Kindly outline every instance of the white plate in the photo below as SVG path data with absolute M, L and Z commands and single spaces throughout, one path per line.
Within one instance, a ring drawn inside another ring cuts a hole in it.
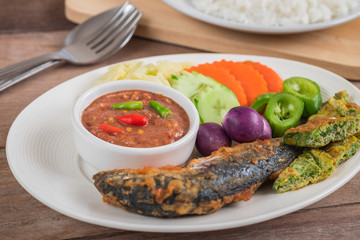
M 197 9 L 192 5 L 190 0 L 163 0 L 163 2 L 167 4 L 173 8 L 189 16 L 202 21 L 219 26 L 232 29 L 237 30 L 248 32 L 270 34 L 285 34 L 305 32 L 319 30 L 336 26 L 342 24 L 360 17 L 360 6 L 353 10 L 351 14 L 328 21 L 319 23 L 305 25 L 291 26 L 277 27 L 258 25 L 248 25 L 226 20 L 221 18 L 210 15 L 202 12 Z
M 325 197 L 339 188 L 352 178 L 360 169 L 360 152 L 343 164 L 326 180 L 297 191 L 281 194 L 277 194 L 271 189 L 271 185 L 264 185 L 255 194 L 250 201 L 237 203 L 224 208 L 213 214 L 204 216 L 194 216 L 171 219 L 162 219 L 143 216 L 127 212 L 119 208 L 103 203 L 100 194 L 93 185 L 91 177 L 96 171 L 87 165 L 81 160 L 74 147 L 72 135 L 71 114 L 73 106 L 77 97 L 90 87 L 94 81 L 107 71 L 107 66 L 76 77 L 61 84 L 40 96 L 21 112 L 14 122 L 9 132 L 6 147 L 6 153 L 11 170 L 19 183 L 33 196 L 44 204 L 55 210 L 73 218 L 90 223 L 115 228 L 140 231 L 163 232 L 185 232 L 206 231 L 238 227 L 269 220 L 300 209 Z M 323 69 L 302 63 L 282 59 L 242 55 L 218 54 L 179 54 L 137 59 L 146 63 L 154 63 L 160 60 L 179 61 L 190 61 L 198 63 L 210 62 L 223 59 L 239 61 L 249 60 L 258 61 L 271 67 L 283 78 L 294 76 L 302 76 L 315 80 L 320 86 L 325 100 L 340 90 L 347 90 L 353 101 L 360 103 L 360 91 L 350 83 L 341 77 Z

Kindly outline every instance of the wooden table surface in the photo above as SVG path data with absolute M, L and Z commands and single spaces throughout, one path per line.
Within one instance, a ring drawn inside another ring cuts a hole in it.
M 196 239 L 200 238 L 217 239 L 359 239 L 360 233 L 360 174 L 358 174 L 344 186 L 321 201 L 293 213 L 265 222 L 239 228 L 217 231 L 193 233 L 156 233 L 136 232 L 102 227 L 82 222 L 63 215 L 49 208 L 38 201 L 25 191 L 15 179 L 9 168 L 5 150 L 7 134 L 12 123 L 20 112 L 30 103 L 46 91 L 75 76 L 106 65 L 126 60 L 156 55 L 184 53 L 197 53 L 202 51 L 193 49 L 135 37 L 130 42 L 123 50 L 103 62 L 89 66 L 61 65 L 45 71 L 0 93 L 0 111 L 1 115 L 0 128 L 0 239 Z M 63 40 L 68 32 L 75 25 L 65 20 L 63 0 L 36 0 L 32 1 L 20 0 L 7 1 L 0 0 L 0 68 L 42 54 L 58 50 L 62 46 Z M 360 82 L 353 82 L 354 85 L 360 88 Z

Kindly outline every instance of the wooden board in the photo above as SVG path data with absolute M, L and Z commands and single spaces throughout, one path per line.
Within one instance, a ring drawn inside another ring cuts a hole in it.
M 253 34 L 227 29 L 202 22 L 187 16 L 175 10 L 159 0 L 132 0 L 131 3 L 137 6 L 145 14 L 140 21 L 135 35 L 142 37 L 199 49 L 212 52 L 247 54 L 278 57 L 296 60 L 319 66 L 334 72 L 350 80 L 360 80 L 360 18 L 339 26 L 323 30 L 306 33 L 283 35 L 273 35 Z M 124 0 L 65 0 L 65 16 L 71 21 L 77 23 L 81 23 L 89 17 L 108 9 L 123 4 Z

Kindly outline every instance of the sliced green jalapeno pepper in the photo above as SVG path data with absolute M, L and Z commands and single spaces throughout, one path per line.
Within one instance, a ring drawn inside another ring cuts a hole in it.
M 322 105 L 322 98 L 320 88 L 317 83 L 313 81 L 306 78 L 300 77 L 292 77 L 285 80 L 283 84 L 283 91 L 291 93 L 299 97 L 304 103 L 304 107 L 303 116 L 308 117 L 318 112 Z
M 143 108 L 143 104 L 142 101 L 134 101 L 130 102 L 125 102 L 112 105 L 112 108 L 117 109 L 134 110 L 139 110 Z
M 264 111 L 266 106 L 270 99 L 275 93 L 273 93 L 269 92 L 271 93 L 266 93 L 258 95 L 254 100 L 255 101 L 251 104 L 251 108 L 252 108 L 258 112 L 261 113 L 265 112 Z
M 302 115 L 304 107 L 304 104 L 302 100 L 296 96 L 290 93 L 286 92 L 277 93 L 271 97 L 264 112 L 264 116 L 271 126 L 272 132 L 273 137 L 278 137 L 282 136 L 287 129 L 297 126 L 300 119 Z

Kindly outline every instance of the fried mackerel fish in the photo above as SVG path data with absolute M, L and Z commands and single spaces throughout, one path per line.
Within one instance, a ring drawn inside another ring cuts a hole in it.
M 281 171 L 291 163 L 301 153 L 298 148 L 284 144 L 281 138 L 240 144 L 230 147 L 221 148 L 207 157 L 193 159 L 184 167 L 167 166 L 162 168 L 148 167 L 137 169 L 114 170 L 100 172 L 93 176 L 95 186 L 103 196 L 103 201 L 122 208 L 128 211 L 144 215 L 160 217 L 177 217 L 185 215 L 199 215 L 211 213 L 233 202 L 243 200 L 247 201 L 261 184 L 270 179 L 275 179 Z
M 280 193 L 301 188 L 306 186 L 311 183 L 316 183 L 325 179 L 332 174 L 337 166 L 351 157 L 360 148 L 359 131 L 359 123 L 356 119 L 360 115 L 359 106 L 351 102 L 346 91 L 338 92 L 333 98 L 328 99 L 327 104 L 322 107 L 317 114 L 312 116 L 308 124 L 316 126 L 316 120 L 320 118 L 321 126 L 315 127 L 312 133 L 304 133 L 300 131 L 304 136 L 296 141 L 292 140 L 286 142 L 292 143 L 300 141 L 302 146 L 310 147 L 314 146 L 314 141 L 318 141 L 317 146 L 323 146 L 320 148 L 309 148 L 291 163 L 279 176 L 274 183 L 273 189 Z M 326 127 L 323 123 L 327 121 L 323 119 L 331 119 L 330 124 Z M 308 128 L 305 126 L 296 128 L 302 130 Z M 319 134 L 323 129 L 326 129 L 323 134 Z M 323 143 L 333 142 L 324 146 Z

